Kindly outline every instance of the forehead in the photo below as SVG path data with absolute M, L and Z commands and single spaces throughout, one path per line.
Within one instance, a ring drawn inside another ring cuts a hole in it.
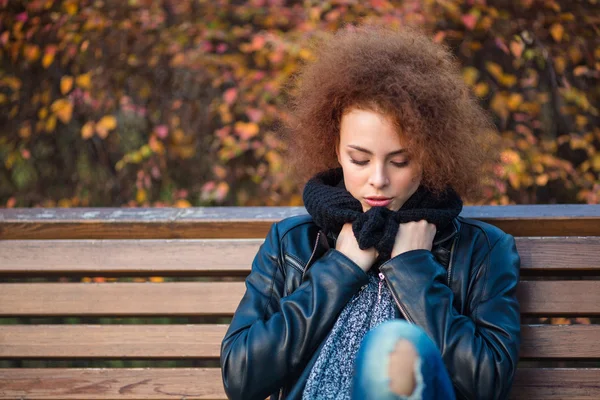
M 388 116 L 377 112 L 357 109 L 353 109 L 343 115 L 340 127 L 340 145 L 344 146 L 351 145 L 357 145 L 363 147 L 369 146 L 374 149 L 381 148 L 387 151 L 397 150 L 397 148 L 401 148 L 401 139 L 399 129 Z

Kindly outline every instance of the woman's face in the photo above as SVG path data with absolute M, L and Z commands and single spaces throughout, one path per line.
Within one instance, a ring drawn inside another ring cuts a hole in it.
M 394 211 L 398 211 L 404 203 L 417 189 L 421 180 L 421 168 L 409 159 L 406 149 L 402 146 L 399 133 L 390 119 L 384 115 L 376 112 L 357 109 L 353 109 L 343 115 L 340 128 L 340 144 L 336 150 L 338 159 L 343 171 L 345 186 L 352 196 L 361 202 L 364 212 L 375 206 L 382 206 Z

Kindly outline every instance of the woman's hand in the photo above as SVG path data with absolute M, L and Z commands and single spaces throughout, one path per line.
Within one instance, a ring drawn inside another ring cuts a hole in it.
M 411 250 L 421 249 L 432 250 L 433 240 L 437 230 L 435 225 L 427 222 L 426 220 L 421 220 L 417 222 L 400 223 L 399 226 L 398 232 L 395 239 L 395 243 L 393 247 L 391 257 L 398 255 Z
M 375 261 L 378 255 L 378 253 L 375 248 L 371 248 L 364 250 L 360 249 L 353 232 L 351 223 L 345 223 L 337 238 L 336 245 L 336 249 L 356 263 L 363 271 L 367 272 L 371 267 Z

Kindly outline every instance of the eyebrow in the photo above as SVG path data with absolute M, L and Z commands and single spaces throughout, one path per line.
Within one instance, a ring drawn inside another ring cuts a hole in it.
M 347 147 L 366 153 L 370 155 L 374 155 L 373 154 L 370 150 L 363 148 L 359 146 L 353 145 L 348 145 Z M 406 149 L 401 149 L 394 151 L 387 154 L 386 157 L 389 157 L 404 153 L 406 152 Z

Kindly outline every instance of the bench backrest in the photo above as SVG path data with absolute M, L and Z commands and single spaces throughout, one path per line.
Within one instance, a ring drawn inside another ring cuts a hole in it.
M 267 208 L 148 209 L 60 209 L 0 210 L 0 368 L 0 398 L 88 399 L 171 398 L 224 399 L 218 361 L 220 343 L 232 315 L 244 291 L 244 277 L 248 274 L 251 262 L 273 221 L 305 212 L 303 208 L 271 207 Z M 521 303 L 523 339 L 519 369 L 511 397 L 517 399 L 600 398 L 600 242 L 600 206 L 507 206 L 503 207 L 466 207 L 462 215 L 490 222 L 516 237 L 522 263 L 519 297 Z M 134 368 L 143 361 L 152 361 L 152 368 Z M 104 362 L 109 368 L 91 368 Z

